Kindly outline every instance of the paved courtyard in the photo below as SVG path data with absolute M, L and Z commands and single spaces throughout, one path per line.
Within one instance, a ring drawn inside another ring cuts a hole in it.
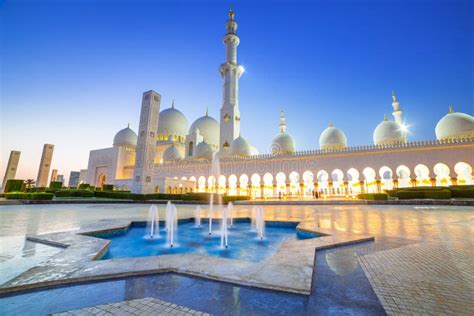
M 309 296 L 305 304 L 294 306 L 293 314 L 301 314 L 302 309 L 311 314 L 343 313 L 378 314 L 469 314 L 474 308 L 472 303 L 474 295 L 474 251 L 474 207 L 424 206 L 321 206 L 282 206 L 265 206 L 266 219 L 305 220 L 307 224 L 317 230 L 334 232 L 340 235 L 355 234 L 375 236 L 375 240 L 329 249 L 317 250 Z M 0 242 L 27 234 L 46 233 L 63 229 L 79 228 L 108 219 L 130 220 L 146 218 L 148 205 L 109 205 L 77 206 L 62 205 L 52 207 L 40 206 L 34 211 L 28 208 L 21 210 L 22 206 L 0 208 Z M 230 303 L 225 300 L 216 300 L 212 297 L 193 297 L 193 307 L 179 294 L 169 298 L 165 301 L 212 314 L 235 314 L 235 307 L 218 305 Z M 12 266 L 22 250 L 15 242 L 11 247 L 1 249 L 5 259 L 1 264 Z M 194 206 L 178 206 L 181 217 L 192 216 Z M 250 206 L 235 206 L 236 214 L 242 217 L 249 213 Z M 240 296 L 240 311 L 253 300 Z M 0 299 L 0 306 L 11 307 L 12 298 Z M 156 299 L 164 298 L 164 294 L 156 293 Z M 134 299 L 146 298 L 134 296 Z

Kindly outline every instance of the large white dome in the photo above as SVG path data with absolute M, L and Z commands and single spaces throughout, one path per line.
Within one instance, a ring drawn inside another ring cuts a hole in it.
M 137 135 L 131 128 L 130 130 L 129 126 L 119 131 L 115 136 L 113 142 L 113 146 L 136 146 L 137 142 Z
M 195 130 L 197 128 L 203 137 L 203 141 L 212 146 L 217 147 L 219 146 L 220 131 L 219 124 L 215 119 L 211 117 L 206 114 L 205 116 L 201 117 L 194 121 L 189 130 L 189 134 L 192 134 Z
M 280 132 L 273 140 L 271 146 L 271 150 L 272 154 L 283 154 L 294 153 L 295 151 L 295 144 L 293 139 L 290 134 L 289 134 L 285 132 Z
M 205 159 L 212 160 L 213 158 L 213 153 L 214 153 L 210 145 L 205 142 L 201 142 L 196 146 L 195 151 L 194 157 L 200 159 Z
M 182 112 L 174 108 L 174 104 L 172 107 L 164 110 L 160 112 L 157 132 L 159 136 L 163 136 L 163 140 L 167 140 L 169 136 L 177 136 L 181 137 L 184 142 L 184 137 L 186 137 L 188 130 L 188 122 L 186 118 Z
M 170 161 L 174 161 L 183 159 L 183 157 L 181 153 L 177 147 L 173 144 L 166 149 L 163 154 L 163 161 L 167 162 Z
M 231 149 L 231 154 L 235 156 L 250 156 L 251 153 L 250 146 L 246 140 L 240 136 L 232 141 L 230 149 Z
M 391 145 L 400 144 L 405 142 L 404 135 L 403 131 L 399 124 L 394 121 L 391 121 L 384 117 L 384 120 L 378 124 L 374 131 L 373 135 L 374 145 Z
M 455 138 L 470 137 L 474 137 L 474 117 L 470 115 L 465 113 L 455 112 L 454 113 L 450 107 L 450 112 L 440 119 L 436 126 L 435 130 L 436 136 L 438 140 L 443 140 Z
M 320 149 L 325 150 L 339 149 L 347 147 L 347 140 L 346 136 L 343 131 L 339 129 L 330 124 L 321 134 L 319 139 L 319 143 Z

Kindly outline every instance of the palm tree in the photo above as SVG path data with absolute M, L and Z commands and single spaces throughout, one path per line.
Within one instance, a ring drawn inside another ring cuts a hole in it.
M 27 189 L 30 188 L 34 187 L 35 182 L 36 181 L 32 179 L 28 179 L 24 181 L 25 185 L 25 186 Z

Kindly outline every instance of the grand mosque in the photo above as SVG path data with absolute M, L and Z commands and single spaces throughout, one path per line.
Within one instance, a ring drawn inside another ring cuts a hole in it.
M 255 198 L 289 197 L 310 198 L 317 192 L 324 196 L 349 196 L 365 192 L 379 192 L 396 187 L 445 185 L 474 183 L 472 168 L 474 161 L 474 117 L 468 114 L 456 112 L 450 106 L 448 113 L 440 119 L 435 128 L 436 140 L 410 142 L 408 138 L 401 107 L 396 95 L 392 93 L 393 119 L 386 116 L 374 128 L 372 145 L 348 147 L 346 133 L 332 124 L 322 131 L 319 140 L 319 149 L 300 151 L 296 148 L 294 138 L 288 133 L 285 114 L 280 112 L 279 129 L 269 145 L 269 153 L 260 154 L 250 142 L 241 136 L 239 102 L 239 80 L 245 69 L 237 62 L 237 48 L 241 39 L 236 33 L 237 25 L 232 9 L 225 25 L 227 30 L 224 39 L 226 61 L 219 66 L 219 73 L 223 80 L 223 99 L 218 120 L 206 114 L 195 120 L 189 127 L 187 117 L 172 104 L 170 108 L 160 111 L 161 96 L 155 90 L 143 93 L 138 134 L 129 127 L 120 130 L 113 139 L 113 147 L 90 151 L 87 170 L 81 170 L 81 181 L 97 186 L 113 183 L 115 190 L 130 190 L 137 193 L 154 193 L 216 192 L 232 195 L 249 195 Z M 216 162 L 221 170 L 216 172 Z

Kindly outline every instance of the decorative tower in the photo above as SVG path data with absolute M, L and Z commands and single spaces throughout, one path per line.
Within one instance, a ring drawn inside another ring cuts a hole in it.
M 398 103 L 397 97 L 394 91 L 392 91 L 392 100 L 393 98 L 392 106 L 394 110 L 393 110 L 392 114 L 396 122 L 401 126 L 403 125 L 403 120 L 402 116 L 403 112 L 401 111 L 399 101 Z
M 402 129 L 404 141 L 406 142 L 407 140 L 407 134 L 404 126 L 403 117 L 403 113 L 401 109 L 400 110 L 400 105 L 398 101 L 396 96 L 395 91 L 392 91 L 392 97 L 393 101 L 392 104 L 393 110 L 392 114 L 395 120 L 395 121 L 400 127 Z
M 154 192 L 153 179 L 154 164 L 156 149 L 156 132 L 158 124 L 161 98 L 160 94 L 152 90 L 143 93 L 137 142 L 136 151 L 136 157 L 132 190 L 135 193 L 147 194 Z
M 240 114 L 238 104 L 238 81 L 245 69 L 237 63 L 237 47 L 240 43 L 240 39 L 236 34 L 237 24 L 234 19 L 234 13 L 232 8 L 229 13 L 229 19 L 226 23 L 227 32 L 223 40 L 226 50 L 226 62 L 220 66 L 219 71 L 221 76 L 224 81 L 223 92 L 223 101 L 220 113 L 220 156 L 223 157 L 230 155 L 230 145 L 235 138 L 237 138 L 240 133 Z
M 280 114 L 280 121 L 279 125 L 280 129 L 280 133 L 286 133 L 286 120 L 285 115 L 283 111 L 281 111 Z
M 44 144 L 42 155 L 39 168 L 36 184 L 37 187 L 47 187 L 48 183 L 49 172 L 50 172 L 52 158 L 54 149 L 54 145 L 50 144 Z

